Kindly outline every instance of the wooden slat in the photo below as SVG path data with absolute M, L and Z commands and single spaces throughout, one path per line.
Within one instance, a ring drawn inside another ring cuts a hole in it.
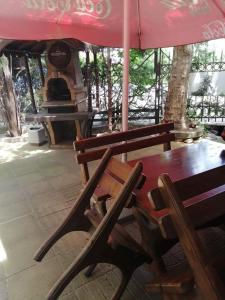
M 109 173 L 111 175 L 117 180 L 122 183 L 124 183 L 127 179 L 128 178 L 131 171 L 132 171 L 132 167 L 128 164 L 120 161 L 119 160 L 112 157 L 107 167 L 107 170 Z M 143 174 L 141 175 L 139 179 L 136 186 L 137 189 L 141 189 L 145 182 L 146 178 L 147 177 Z
M 128 164 L 120 161 L 119 160 L 112 157 L 110 161 L 107 166 L 107 170 L 113 175 L 117 178 L 122 179 L 124 181 L 126 181 L 129 176 L 130 172 L 132 171 L 132 167 Z
M 174 182 L 174 185 L 178 193 L 181 200 L 184 201 L 197 195 L 202 194 L 208 191 L 223 185 L 225 184 L 225 165 L 212 169 L 211 169 L 203 173 L 200 173 L 196 175 Z M 160 197 L 160 192 L 158 188 L 151 191 L 152 199 L 151 197 L 150 201 L 153 207 L 158 210 L 165 208 L 164 202 L 161 196 Z
M 118 195 L 123 185 L 120 183 L 114 178 L 108 174 L 106 173 L 104 173 L 104 174 L 101 178 L 99 182 L 99 186 L 105 191 L 107 191 L 107 194 L 111 195 L 114 198 L 116 198 Z
M 165 123 L 167 124 L 162 124 L 154 125 L 142 128 L 134 129 L 124 132 L 115 133 L 108 135 L 81 140 L 75 142 L 75 149 L 78 151 L 89 149 L 101 146 L 109 145 L 118 142 L 126 141 L 150 135 L 156 134 L 160 134 L 174 129 L 174 124 L 172 123 Z M 171 136 L 172 140 L 176 138 L 173 136 Z
M 97 203 L 97 201 L 105 201 L 111 197 L 112 196 L 108 194 L 108 191 L 103 190 L 99 185 L 95 190 L 94 195 L 93 193 L 93 197 Z
M 153 137 L 146 139 L 136 141 L 118 145 L 110 147 L 113 155 L 117 155 L 122 153 L 126 153 L 132 151 L 133 151 L 155 145 L 167 143 L 168 142 L 174 140 L 175 137 L 173 133 L 167 133 L 169 134 L 165 134 L 158 136 Z M 108 148 L 102 148 L 100 149 L 91 151 L 83 153 L 79 153 L 77 156 L 77 162 L 80 164 L 96 160 L 101 158 L 107 149 Z
M 210 221 L 212 221 L 220 217 L 225 216 L 225 207 L 224 203 L 225 195 L 225 189 L 223 192 L 219 192 L 214 194 L 207 198 L 206 199 L 207 195 L 202 199 L 198 202 L 195 202 L 189 206 L 185 207 L 185 208 L 194 228 L 200 227 Z M 170 216 L 166 215 L 160 219 L 160 227 L 162 231 L 165 238 L 172 239 L 176 238 L 177 236 L 176 232 L 174 228 L 171 223 Z
M 118 169 L 117 172 L 116 172 L 113 177 L 111 173 L 105 172 L 104 174 L 101 178 L 93 196 L 96 201 L 106 201 L 107 199 L 112 197 L 114 199 L 117 197 L 123 187 L 123 185 L 125 181 L 121 180 L 120 176 L 118 173 Z M 136 195 L 133 191 L 130 196 L 128 198 L 125 207 L 129 208 L 133 206 L 136 200 Z M 137 187 L 135 188 L 139 188 L 140 183 L 138 182 L 142 182 L 142 177 L 144 176 L 140 176 L 139 180 L 137 182 Z M 131 167 L 130 173 L 131 173 L 133 169 Z M 128 176 L 126 180 L 130 177 Z
M 161 293 L 162 291 L 168 293 L 179 294 L 183 294 L 193 289 L 194 285 L 194 278 L 192 273 L 190 269 L 186 270 L 181 269 L 181 270 L 177 269 L 170 273 L 166 272 L 159 275 L 146 285 L 146 289 L 148 292 L 157 293 Z
M 218 167 L 196 175 L 187 178 L 176 182 L 175 187 L 182 201 L 183 201 L 194 196 L 198 194 L 204 193 L 210 190 L 218 187 L 225 184 L 225 165 Z
M 204 299 L 219 300 L 224 299 L 225 292 L 225 288 L 220 279 L 214 268 L 208 264 L 209 259 L 201 240 L 195 231 L 193 225 L 193 221 L 190 216 L 184 208 L 181 201 L 171 180 L 168 175 L 165 174 L 160 176 L 158 184 L 161 189 L 166 205 L 170 210 L 170 216 L 172 220 L 178 236 L 181 245 L 183 249 L 184 253 L 193 272 L 196 283 L 201 292 Z M 199 219 L 203 216 L 200 213 L 198 217 Z M 217 202 L 214 201 L 214 206 L 217 206 Z M 212 211 L 208 211 L 209 216 Z

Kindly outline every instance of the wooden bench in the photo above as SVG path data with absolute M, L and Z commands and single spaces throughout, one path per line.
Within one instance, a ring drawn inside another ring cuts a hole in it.
M 112 154 L 116 155 L 129 152 L 156 145 L 163 144 L 165 151 L 171 149 L 171 141 L 175 141 L 175 135 L 169 131 L 174 129 L 174 123 L 164 123 L 166 124 L 161 124 L 149 126 L 141 128 L 129 130 L 125 132 L 114 133 L 97 137 L 90 138 L 84 139 L 78 139 L 74 144 L 75 148 L 77 152 L 77 161 L 81 166 L 81 170 L 83 178 L 84 183 L 88 181 L 90 175 L 89 174 L 88 163 L 100 159 L 103 155 L 109 146 L 112 150 Z
M 171 150 L 171 141 L 175 141 L 175 135 L 169 131 L 174 129 L 174 123 L 167 123 L 165 124 L 159 124 L 131 130 L 124 132 L 120 132 L 91 138 L 81 139 L 78 138 L 74 144 L 75 148 L 77 152 L 77 161 L 80 165 L 84 185 L 87 182 L 90 176 L 88 164 L 90 162 L 100 159 L 108 148 L 111 147 L 112 155 L 116 155 L 133 151 L 152 146 L 157 145 L 164 144 L 164 150 Z M 97 188 L 93 196 L 93 199 L 99 210 L 104 214 L 106 213 L 106 200 L 110 197 L 102 188 Z M 121 222 L 129 221 L 131 218 L 130 210 L 125 209 L 121 217 L 122 218 Z
M 225 299 L 225 289 L 216 271 L 220 271 L 221 268 L 225 268 L 225 231 L 216 225 L 223 225 L 225 220 L 225 166 L 222 166 L 184 179 L 173 183 L 167 174 L 163 174 L 159 178 L 158 188 L 152 191 L 152 200 L 156 210 L 168 209 L 168 215 L 162 218 L 160 225 L 161 232 L 165 239 L 169 240 L 179 238 L 179 243 L 174 246 L 163 256 L 157 258 L 159 275 L 151 282 L 146 286 L 149 292 L 158 292 L 163 294 L 166 299 Z M 147 225 L 143 231 L 147 235 Z M 195 290 L 194 282 L 198 285 Z M 172 265 L 174 270 L 170 269 Z
M 142 173 L 143 167 L 141 163 L 138 163 L 133 167 L 119 161 L 112 157 L 112 152 L 109 148 L 104 155 L 94 173 L 77 199 L 67 216 L 62 223 L 40 248 L 35 255 L 35 261 L 41 261 L 46 254 L 55 243 L 65 235 L 71 232 L 80 231 L 93 232 L 89 240 L 84 248 L 58 280 L 48 294 L 47 299 L 52 300 L 56 300 L 70 282 L 75 277 L 83 270 L 88 267 L 92 267 L 100 263 L 107 263 L 116 266 L 121 272 L 121 282 L 112 299 L 119 300 L 129 281 L 134 271 L 145 262 L 151 262 L 152 260 L 150 256 L 140 244 L 136 242 L 134 238 L 126 232 L 124 228 L 117 223 L 118 218 L 123 208 L 130 205 L 135 200 L 136 194 L 136 190 L 140 189 L 144 183 L 145 177 Z M 101 186 L 107 193 L 111 195 L 110 208 L 103 217 L 91 205 L 90 201 L 97 185 Z

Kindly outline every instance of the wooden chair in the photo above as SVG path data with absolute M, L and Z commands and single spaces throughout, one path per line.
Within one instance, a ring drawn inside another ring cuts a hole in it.
M 142 174 L 142 164 L 138 162 L 134 168 L 111 157 L 112 151 L 110 148 L 104 155 L 93 175 L 89 180 L 81 194 L 74 205 L 66 219 L 38 251 L 35 256 L 35 260 L 40 261 L 51 247 L 64 235 L 72 231 L 88 231 L 92 225 L 96 228 L 94 232 L 86 246 L 72 264 L 55 284 L 49 293 L 47 299 L 56 299 L 75 276 L 81 271 L 89 266 L 94 266 L 99 263 L 107 263 L 112 264 L 118 267 L 122 274 L 122 280 L 118 289 L 112 299 L 119 299 L 136 268 L 147 261 L 151 263 L 151 258 L 147 253 L 125 230 L 121 225 L 117 224 L 117 220 L 124 206 L 131 206 L 135 200 L 134 189 L 140 189 L 144 182 L 145 177 Z M 105 215 L 98 213 L 91 205 L 90 200 L 97 186 L 100 186 L 105 192 L 111 196 L 110 206 Z
M 113 155 L 116 155 L 133 151 L 148 147 L 163 144 L 164 146 L 164 151 L 171 149 L 171 141 L 175 141 L 175 135 L 169 131 L 174 129 L 174 123 L 164 123 L 166 124 L 161 124 L 149 126 L 141 128 L 129 130 L 125 132 L 120 132 L 102 136 L 85 139 L 79 139 L 73 144 L 77 152 L 77 161 L 81 166 L 81 171 L 83 178 L 83 182 L 86 183 L 90 177 L 89 172 L 88 163 L 100 159 L 103 155 L 109 146 L 109 144 Z
M 225 233 L 223 229 L 213 226 L 225 223 L 225 165 L 177 182 L 172 182 L 169 176 L 165 174 L 160 176 L 159 181 L 159 187 L 152 192 L 152 198 L 157 209 L 168 209 L 168 215 L 161 220 L 160 228 L 163 237 L 169 240 L 179 237 L 179 243 L 174 246 L 164 255 L 159 258 L 161 269 L 157 277 L 146 287 L 149 292 L 157 292 L 162 293 L 165 299 L 204 299 L 211 300 L 215 299 L 220 300 L 225 299 L 225 289 L 222 280 L 224 281 L 225 277 L 221 271 L 225 266 Z M 195 282 L 197 286 L 195 289 Z

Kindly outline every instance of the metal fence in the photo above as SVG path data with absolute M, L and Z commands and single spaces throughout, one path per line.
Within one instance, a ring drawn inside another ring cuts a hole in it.
M 190 96 L 188 100 L 187 106 L 188 114 L 189 118 L 203 122 L 223 122 L 225 119 L 225 96 Z
M 151 108 L 148 109 L 144 108 L 142 109 L 130 109 L 128 112 L 128 122 L 133 125 L 136 126 L 152 124 L 156 124 L 159 123 L 159 118 L 160 120 L 159 113 L 159 109 Z M 107 126 L 107 125 L 109 121 L 108 115 L 108 111 L 99 111 L 101 112 L 97 112 L 93 121 L 93 127 L 98 127 Z M 121 123 L 122 110 L 113 110 L 112 113 L 112 123 L 114 126 L 119 123 Z
M 225 121 L 225 96 L 214 96 L 189 96 L 187 103 L 187 111 L 188 117 L 192 120 L 204 123 L 205 122 L 221 122 Z M 130 124 L 136 125 L 140 125 L 157 124 L 163 118 L 162 111 L 162 105 L 156 108 L 153 107 L 148 109 L 144 108 L 142 109 L 135 109 L 129 110 L 128 115 L 128 120 Z M 100 111 L 102 112 L 97 112 L 93 122 L 93 126 L 96 127 L 107 126 L 109 121 L 108 116 L 108 111 Z M 112 120 L 113 126 L 121 122 L 121 110 L 112 110 Z
M 165 102 L 168 88 L 168 82 L 170 75 L 172 60 L 171 54 L 164 49 L 155 49 L 149 57 L 147 62 L 151 61 L 154 66 L 154 71 L 152 75 L 152 86 L 147 90 L 148 95 L 151 95 L 147 102 L 143 100 L 143 107 L 141 104 L 135 109 L 129 110 L 129 123 L 150 124 L 159 122 L 163 118 Z M 190 119 L 201 122 L 221 122 L 225 121 L 225 96 L 202 95 L 200 96 L 192 95 L 188 97 L 187 109 L 187 113 Z M 191 72 L 218 72 L 225 71 L 225 58 L 223 53 L 215 55 L 215 53 L 202 52 L 198 53 L 198 47 L 194 54 L 191 68 Z M 94 126 L 98 126 L 98 124 L 108 124 L 108 113 L 105 106 L 102 111 L 96 115 L 94 122 Z M 121 122 L 121 111 L 113 110 L 113 123 L 115 124 Z

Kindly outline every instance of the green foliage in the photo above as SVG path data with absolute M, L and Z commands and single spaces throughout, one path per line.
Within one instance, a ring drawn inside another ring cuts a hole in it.
M 20 110 L 22 112 L 33 112 L 33 110 L 31 102 L 31 97 L 29 89 L 27 74 L 25 69 L 24 64 L 23 58 L 20 58 L 21 69 L 13 69 L 13 78 L 18 101 Z M 42 97 L 42 87 L 39 69 L 37 63 L 36 59 L 31 58 L 30 60 L 29 58 L 29 65 L 32 81 L 33 90 L 36 104 L 37 108 L 39 108 L 40 107 L 43 100 Z M 45 62 L 44 58 L 43 60 L 42 58 L 42 62 L 44 66 L 44 70 L 46 71 Z
M 200 85 L 199 89 L 197 91 L 193 92 L 192 93 L 193 96 L 203 96 L 208 95 L 208 92 L 211 87 L 211 80 L 212 80 L 210 76 L 208 74 L 207 76 L 203 78 L 203 80 Z
M 201 62 L 207 62 L 212 61 L 212 60 L 214 56 L 214 52 L 209 50 L 207 41 L 204 43 L 195 44 L 193 48 L 193 58 L 192 62 L 194 63 Z
M 146 51 L 132 49 L 130 52 L 130 71 L 129 69 L 130 81 L 130 104 L 138 106 L 142 101 L 144 106 L 150 94 L 150 87 L 154 84 L 155 80 L 154 65 L 154 55 L 153 50 L 144 50 Z M 111 78 L 113 89 L 113 102 L 117 107 L 121 105 L 122 97 L 122 90 L 123 68 L 123 49 L 111 49 Z M 102 109 L 107 109 L 107 71 L 108 73 L 107 58 L 106 51 L 102 48 L 98 54 L 98 67 L 100 82 L 100 86 L 102 90 L 101 98 L 102 100 Z M 95 84 L 94 71 L 94 65 L 92 60 L 91 64 L 92 74 L 92 86 L 96 85 Z M 85 65 L 83 68 L 85 75 Z M 136 104 L 138 100 L 139 104 Z

